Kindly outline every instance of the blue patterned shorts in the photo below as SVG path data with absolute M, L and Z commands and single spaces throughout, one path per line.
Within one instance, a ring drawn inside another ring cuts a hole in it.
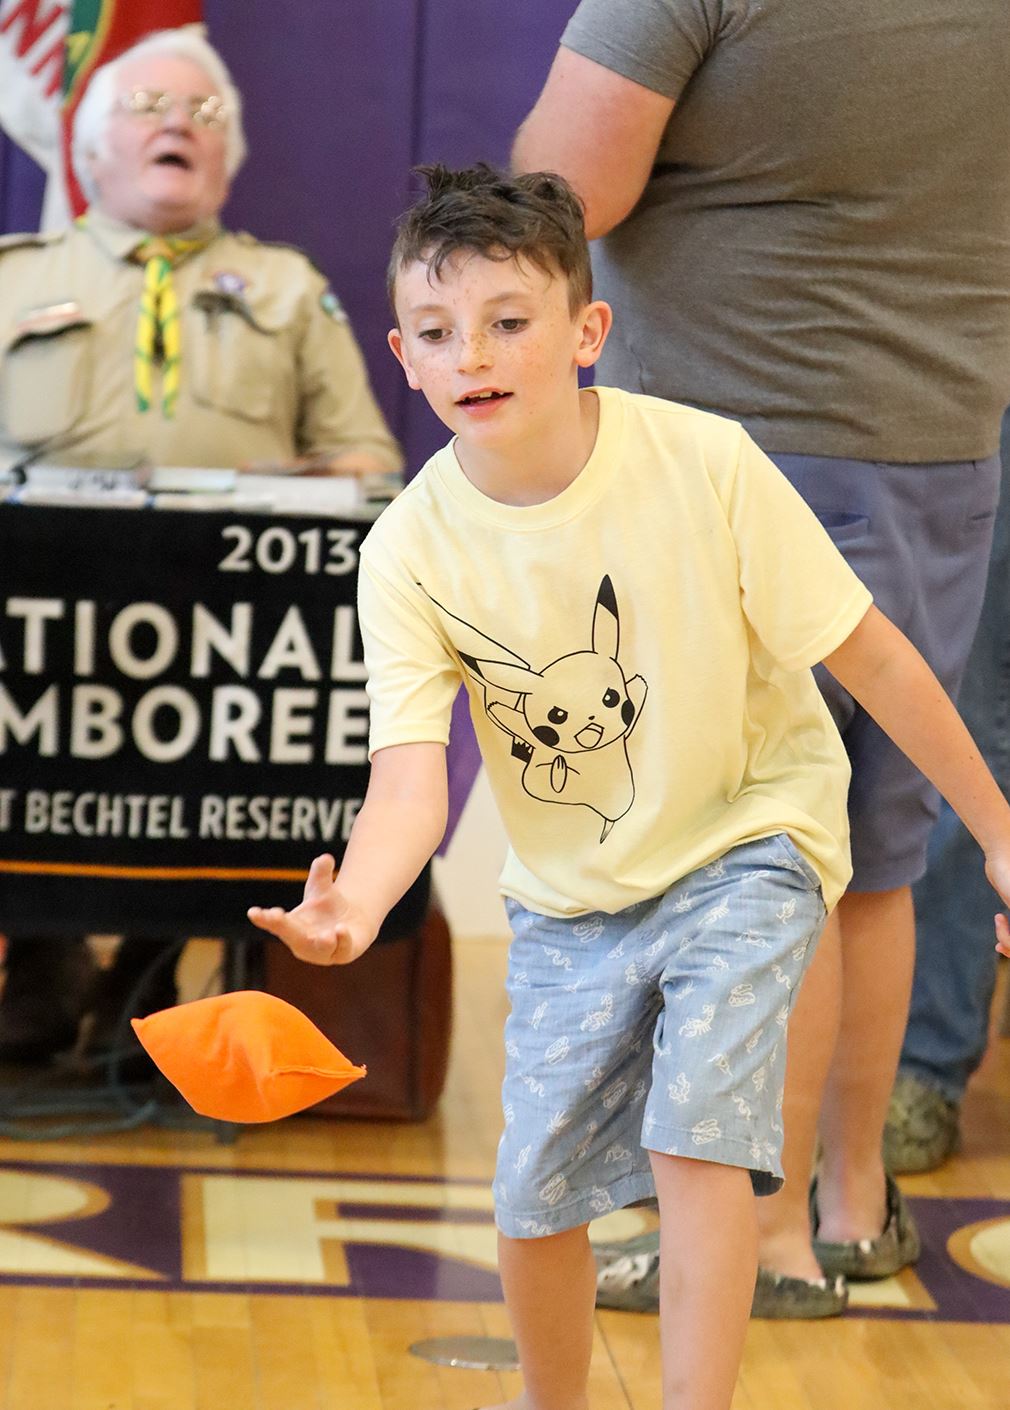
M 781 1184 L 782 1100 L 788 1015 L 826 916 L 818 877 L 787 836 L 783 834 L 743 844 L 682 879 L 662 895 L 613 914 L 594 913 L 573 919 L 549 918 L 507 902 L 512 930 L 507 987 L 513 1008 L 505 1027 L 504 1132 L 500 1143 L 494 1187 L 498 1227 L 509 1237 L 540 1237 L 580 1225 L 615 1209 L 654 1197 L 649 1150 L 748 1168 L 757 1194 L 773 1193 Z

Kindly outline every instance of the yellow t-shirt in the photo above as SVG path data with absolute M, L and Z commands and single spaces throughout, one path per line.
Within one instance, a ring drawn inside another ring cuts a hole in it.
M 829 909 L 848 882 L 847 757 L 809 669 L 844 642 L 872 601 L 799 495 L 735 422 L 661 400 L 599 387 L 600 421 L 594 452 L 570 487 L 543 504 L 519 507 L 493 502 L 465 479 L 451 444 L 434 456 L 371 530 L 362 550 L 358 600 L 371 698 L 370 750 L 411 742 L 447 742 L 452 701 L 461 678 L 466 685 L 478 741 L 511 845 L 500 882 L 504 893 L 550 916 L 616 910 L 661 893 L 680 877 L 742 842 L 785 830 L 819 874 Z

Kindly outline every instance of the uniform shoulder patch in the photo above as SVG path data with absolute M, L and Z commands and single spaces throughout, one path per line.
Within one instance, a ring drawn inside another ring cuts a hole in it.
M 44 247 L 58 243 L 64 239 L 67 232 L 62 230 L 46 232 L 22 232 L 0 235 L 0 254 L 13 249 L 35 247 Z
M 343 323 L 348 321 L 348 317 L 341 303 L 331 287 L 328 284 L 319 297 L 319 304 L 324 313 L 335 322 Z

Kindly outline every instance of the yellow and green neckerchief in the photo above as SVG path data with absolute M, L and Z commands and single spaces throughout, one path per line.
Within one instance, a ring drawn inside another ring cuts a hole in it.
M 136 329 L 133 359 L 136 403 L 141 412 L 149 411 L 153 400 L 153 370 L 156 362 L 160 362 L 162 371 L 162 415 L 167 418 L 173 417 L 179 390 L 181 349 L 177 300 L 172 277 L 173 267 L 189 255 L 206 247 L 215 238 L 216 230 L 189 239 L 173 235 L 143 237 L 129 254 L 129 260 L 144 266 L 144 279 Z M 87 225 L 88 212 L 76 218 L 76 225 L 83 228 Z
M 165 418 L 173 417 L 179 390 L 181 353 L 178 305 L 172 274 L 173 267 L 188 255 L 206 246 L 209 238 L 185 239 L 174 236 L 161 236 L 144 239 L 131 254 L 131 260 L 144 265 L 144 280 L 137 322 L 134 352 L 134 385 L 138 410 L 145 412 L 151 408 L 153 398 L 152 385 L 154 363 L 160 358 L 162 377 L 162 413 Z

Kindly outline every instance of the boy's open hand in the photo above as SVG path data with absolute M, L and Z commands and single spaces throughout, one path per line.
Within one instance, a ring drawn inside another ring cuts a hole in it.
M 279 907 L 266 908 L 250 907 L 247 912 L 249 920 L 256 926 L 276 936 L 301 960 L 321 965 L 344 964 L 353 961 L 372 943 L 376 933 L 373 922 L 341 894 L 334 881 L 335 859 L 325 853 L 313 860 L 306 880 L 302 902 L 289 912 Z

